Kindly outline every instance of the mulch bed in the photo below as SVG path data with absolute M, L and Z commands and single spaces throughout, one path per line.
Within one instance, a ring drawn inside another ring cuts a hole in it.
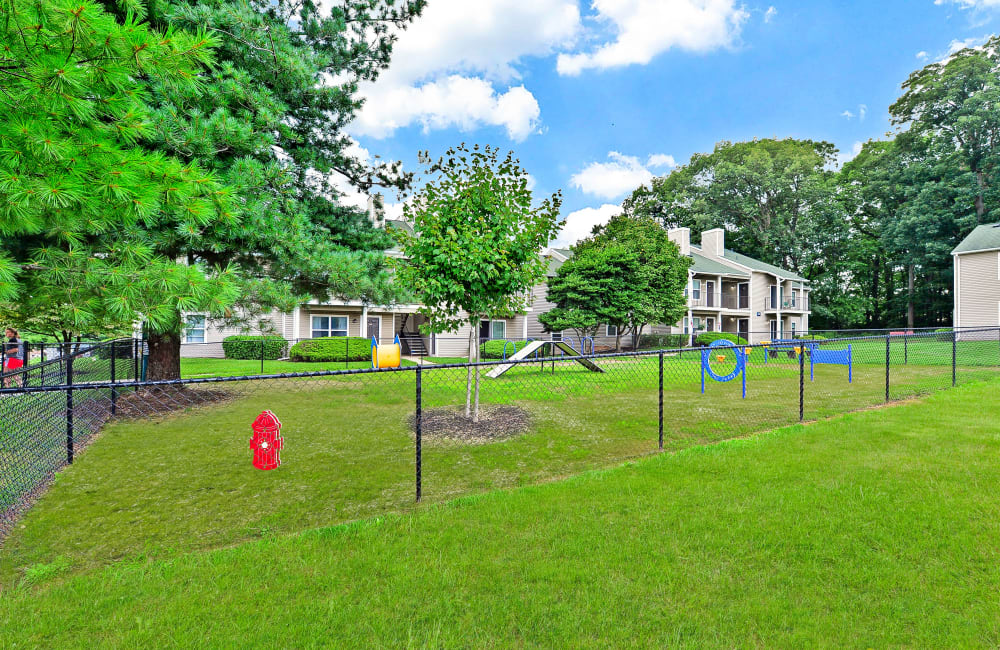
M 479 422 L 473 422 L 471 418 L 466 418 L 464 411 L 447 408 L 426 409 L 422 413 L 422 439 L 427 440 L 457 441 L 469 444 L 482 444 L 507 440 L 518 436 L 528 431 L 531 423 L 530 413 L 520 407 L 508 405 L 499 406 L 481 406 Z M 410 428 L 415 431 L 415 415 L 410 415 L 409 420 Z

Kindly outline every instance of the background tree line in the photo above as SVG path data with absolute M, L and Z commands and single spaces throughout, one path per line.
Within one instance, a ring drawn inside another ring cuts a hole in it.
M 867 142 L 853 160 L 836 169 L 836 149 L 831 143 L 797 139 L 720 142 L 711 153 L 693 155 L 688 163 L 636 190 L 624 203 L 624 214 L 654 218 L 668 227 L 686 226 L 698 231 L 723 226 L 727 231 L 727 242 L 731 249 L 797 272 L 812 281 L 812 328 L 864 328 L 949 325 L 952 318 L 952 250 L 976 225 L 1000 220 L 993 212 L 996 203 L 1000 126 L 1000 37 L 980 48 L 965 50 L 913 73 L 903 84 L 901 97 L 889 108 L 896 131 L 886 140 Z

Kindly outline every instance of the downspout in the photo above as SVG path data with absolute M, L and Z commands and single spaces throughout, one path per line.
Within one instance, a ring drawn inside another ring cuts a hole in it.
M 693 346 L 694 338 L 693 312 L 691 308 L 691 304 L 693 299 L 693 272 L 689 270 L 688 275 L 687 300 L 688 300 L 687 322 L 689 339 L 689 344 Z

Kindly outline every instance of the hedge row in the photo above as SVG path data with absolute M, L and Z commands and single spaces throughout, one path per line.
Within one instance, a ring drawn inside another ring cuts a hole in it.
M 325 337 L 300 341 L 290 348 L 289 356 L 292 361 L 325 362 L 346 361 L 371 361 L 371 340 L 364 337 Z
M 640 336 L 638 348 L 642 350 L 673 349 L 681 348 L 686 346 L 690 336 L 683 334 L 644 334 Z
M 525 347 L 528 343 L 527 341 L 516 341 L 490 340 L 480 345 L 480 355 L 482 359 L 500 359 L 504 358 L 503 352 L 506 344 L 506 355 L 508 358 Z
M 233 335 L 224 338 L 222 345 L 225 358 L 241 360 L 258 360 L 262 358 L 269 360 L 275 360 L 283 358 L 287 351 L 287 342 L 281 336 L 271 335 L 264 336 L 256 335 Z
M 747 345 L 747 340 L 733 333 L 725 332 L 705 332 L 698 335 L 695 339 L 695 345 L 700 346 L 707 346 L 718 340 L 724 340 L 729 341 L 736 345 Z

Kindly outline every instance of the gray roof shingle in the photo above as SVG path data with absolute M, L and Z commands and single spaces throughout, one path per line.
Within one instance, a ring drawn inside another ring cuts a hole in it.
M 1000 249 L 1000 224 L 984 224 L 976 227 L 952 252 L 955 253 L 964 253 L 976 251 L 986 251 Z

